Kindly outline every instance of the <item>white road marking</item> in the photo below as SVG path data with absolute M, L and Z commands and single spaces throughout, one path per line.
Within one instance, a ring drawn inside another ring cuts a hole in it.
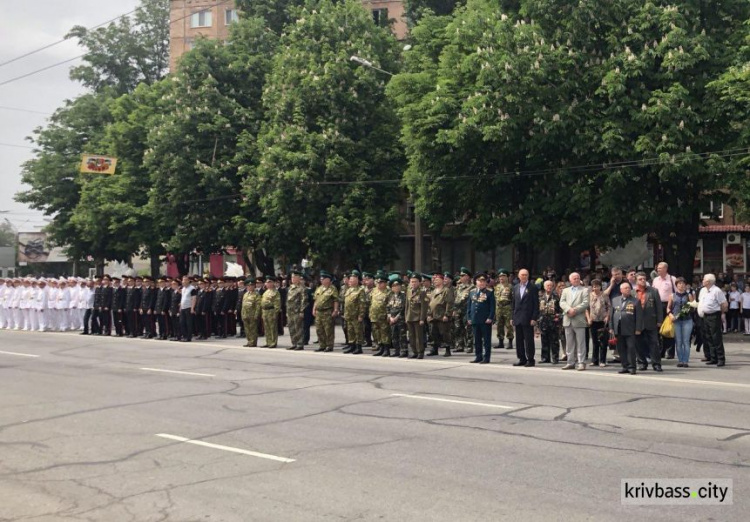
M 38 355 L 21 353 L 4 351 L 0 351 L 0 354 L 17 356 L 26 357 L 36 358 L 41 357 Z
M 508 406 L 496 404 L 483 403 L 467 401 L 422 396 L 405 394 L 391 394 L 392 397 L 398 397 L 416 399 L 427 400 L 459 404 L 504 409 L 515 409 L 520 406 Z
M 200 373 L 180 371 L 162 369 L 148 368 L 140 368 L 140 370 L 147 371 L 175 374 L 186 375 L 196 376 L 211 377 L 215 377 L 215 375 L 211 374 Z
M 295 459 L 291 459 L 242 449 L 195 440 L 168 434 L 156 434 L 157 437 L 168 439 L 191 444 L 240 454 L 266 459 L 286 463 L 290 463 L 295 462 Z

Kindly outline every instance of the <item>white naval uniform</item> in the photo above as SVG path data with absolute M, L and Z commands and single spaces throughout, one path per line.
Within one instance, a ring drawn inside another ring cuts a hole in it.
M 70 330 L 78 330 L 80 327 L 78 308 L 78 301 L 80 288 L 77 284 L 69 287 L 70 296 L 70 300 L 68 318 L 68 322 Z
M 59 289 L 54 287 L 48 287 L 48 304 L 49 316 L 47 320 L 48 322 L 48 327 L 50 331 L 58 331 L 58 311 L 56 306 Z
M 8 311 L 7 302 L 7 298 L 9 293 L 8 288 L 9 288 L 7 283 L 3 283 L 0 287 L 0 329 L 6 329 L 9 322 L 7 318 Z
M 37 313 L 38 331 L 43 332 L 47 330 L 47 323 L 49 319 L 48 288 L 38 288 L 36 296 L 35 308 Z
M 59 288 L 58 290 L 56 307 L 58 311 L 58 323 L 59 331 L 67 331 L 69 327 L 69 318 L 70 296 L 70 291 L 67 287 L 63 289 Z
M 21 320 L 20 329 L 24 331 L 30 331 L 30 326 L 29 305 L 33 295 L 33 289 L 29 283 L 29 286 L 25 286 L 19 287 L 22 289 L 19 302 L 19 307 L 21 311 Z

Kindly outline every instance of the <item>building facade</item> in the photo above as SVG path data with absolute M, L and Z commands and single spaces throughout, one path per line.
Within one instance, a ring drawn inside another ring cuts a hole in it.
M 238 11 L 233 0 L 171 0 L 170 27 L 170 70 L 175 70 L 180 57 L 191 49 L 199 37 L 223 40 L 228 38 L 230 25 L 238 20 Z M 382 25 L 390 25 L 396 37 L 400 40 L 406 38 L 407 30 L 403 0 L 363 0 L 363 6 L 371 11 L 375 23 Z

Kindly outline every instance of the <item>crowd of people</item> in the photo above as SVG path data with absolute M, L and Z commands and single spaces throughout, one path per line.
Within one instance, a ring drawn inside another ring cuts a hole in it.
M 562 370 L 586 370 L 590 360 L 593 366 L 621 365 L 620 373 L 634 374 L 649 368 L 661 373 L 663 359 L 677 359 L 677 367 L 688 368 L 692 343 L 703 352 L 702 362 L 719 367 L 726 364 L 722 334 L 731 331 L 750 335 L 750 287 L 736 277 L 706 274 L 700 284 L 670 275 L 667 263 L 660 263 L 653 274 L 613 267 L 606 282 L 603 273 L 582 276 L 575 271 L 558 279 L 552 268 L 533 281 L 528 270 L 520 269 L 514 277 L 508 270 L 476 274 L 465 268 L 454 274 L 446 272 L 360 272 L 356 269 L 337 278 L 322 270 L 314 282 L 304 271 L 292 270 L 289 276 L 246 278 L 224 277 L 140 277 L 52 278 L 36 277 L 0 279 L 0 328 L 29 331 L 79 331 L 84 334 L 190 342 L 196 339 L 246 337 L 246 346 L 257 346 L 259 336 L 265 338 L 265 347 L 276 348 L 279 336 L 288 327 L 291 342 L 288 350 L 303 350 L 310 342 L 311 325 L 315 324 L 317 351 L 330 352 L 334 350 L 336 323 L 343 325 L 345 353 L 362 354 L 370 346 L 377 357 L 420 358 L 466 352 L 474 355 L 472 363 L 489 364 L 493 349 L 515 349 L 518 366 L 564 363 Z M 492 325 L 496 325 L 497 345 L 492 346 Z M 539 342 L 541 354 L 537 361 L 536 346 Z

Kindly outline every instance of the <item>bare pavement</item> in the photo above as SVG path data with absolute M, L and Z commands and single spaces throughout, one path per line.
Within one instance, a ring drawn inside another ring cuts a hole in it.
M 663 374 L 616 375 L 617 367 L 563 372 L 558 367 L 513 368 L 511 351 L 494 349 L 492 365 L 469 365 L 470 355 L 413 360 L 321 353 L 242 347 L 243 339 L 181 343 L 57 334 L 0 331 L 0 520 L 71 521 L 249 521 L 384 520 L 402 521 L 525 520 L 746 520 L 750 487 L 750 344 L 729 343 L 726 368 L 707 368 L 693 351 L 690 369 L 681 369 L 666 360 Z M 625 506 L 620 501 L 621 478 L 690 478 L 733 479 L 733 505 Z

